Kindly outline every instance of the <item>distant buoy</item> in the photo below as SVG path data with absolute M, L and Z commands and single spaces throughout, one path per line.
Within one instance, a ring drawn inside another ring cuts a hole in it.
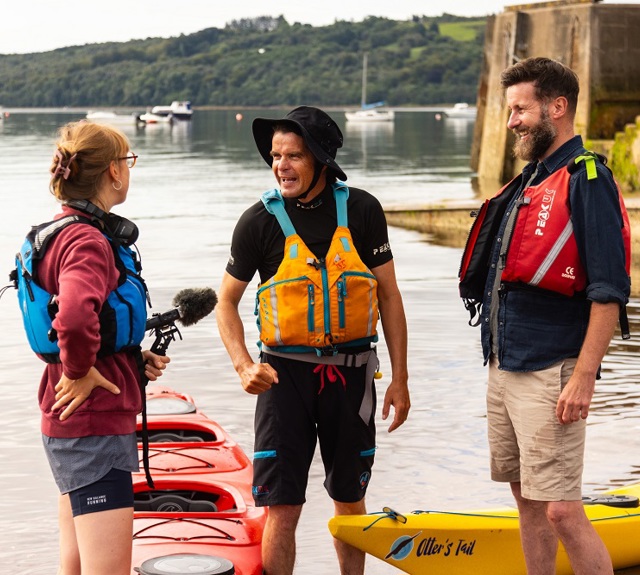
M 237 121 L 241 121 L 243 119 L 243 115 L 241 113 L 237 113 L 235 117 L 235 118 Z
M 441 120 L 441 116 L 442 117 L 440 113 L 436 113 L 435 115 L 435 119 L 437 120 Z

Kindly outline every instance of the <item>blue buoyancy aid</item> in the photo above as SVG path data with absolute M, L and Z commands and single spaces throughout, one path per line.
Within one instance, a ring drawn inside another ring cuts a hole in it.
M 57 311 L 55 295 L 47 292 L 37 284 L 37 264 L 43 258 L 50 240 L 60 231 L 73 224 L 95 225 L 91 219 L 76 215 L 71 215 L 33 227 L 16 256 L 16 267 L 15 282 L 24 325 L 31 348 L 47 363 L 60 363 L 56 331 L 51 325 Z M 99 314 L 101 343 L 98 357 L 111 355 L 129 348 L 138 348 L 145 335 L 146 318 L 147 288 L 140 274 L 141 266 L 135 251 L 110 236 L 106 230 L 100 229 L 111 245 L 120 276 L 118 287 L 109 294 Z

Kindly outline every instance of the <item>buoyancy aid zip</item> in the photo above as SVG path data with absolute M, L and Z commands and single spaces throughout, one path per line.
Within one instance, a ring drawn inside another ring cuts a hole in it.
M 346 296 L 346 280 L 339 280 L 337 283 L 338 305 L 339 323 L 340 328 L 345 328 L 345 309 L 344 300 Z
M 323 300 L 324 326 L 325 336 L 328 336 L 331 341 L 331 320 L 330 307 L 329 286 L 328 275 L 325 259 L 320 259 L 317 263 L 321 266 L 320 268 L 324 295 Z
M 531 202 L 531 198 L 524 195 L 524 190 L 522 195 L 517 199 L 513 208 L 513 216 L 509 211 L 505 214 L 509 219 L 505 228 L 502 239 L 503 243 L 499 257 L 500 258 L 499 265 L 499 269 L 503 270 L 505 266 L 509 247 L 512 237 L 515 224 L 519 210 L 525 205 L 529 205 Z
M 313 283 L 310 283 L 307 288 L 308 296 L 308 315 L 307 313 L 308 321 L 308 330 L 311 334 L 315 331 L 315 302 L 314 287 Z

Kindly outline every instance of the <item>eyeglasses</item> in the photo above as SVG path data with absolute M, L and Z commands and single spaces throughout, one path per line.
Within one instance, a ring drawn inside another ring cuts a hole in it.
M 120 157 L 116 159 L 121 160 L 126 160 L 126 163 L 129 168 L 133 168 L 135 165 L 138 157 L 139 156 L 131 152 L 129 152 L 126 157 Z

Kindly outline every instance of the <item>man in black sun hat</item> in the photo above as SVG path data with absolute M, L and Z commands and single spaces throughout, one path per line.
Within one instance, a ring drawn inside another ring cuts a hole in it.
M 256 408 L 253 493 L 256 505 L 270 507 L 262 544 L 263 566 L 268 575 L 291 575 L 295 560 L 295 532 L 305 498 L 308 474 L 318 439 L 325 471 L 325 487 L 333 500 L 336 515 L 366 513 L 364 497 L 370 479 L 375 450 L 375 378 L 379 376 L 375 347 L 377 318 L 381 319 L 393 373 L 384 398 L 382 417 L 387 419 L 392 405 L 395 411 L 389 432 L 405 422 L 410 406 L 407 366 L 407 330 L 403 303 L 397 284 L 384 213 L 376 198 L 362 190 L 345 186 L 347 176 L 334 159 L 344 140 L 338 125 L 319 108 L 300 106 L 281 119 L 256 118 L 252 131 L 260 154 L 272 168 L 279 188 L 267 192 L 240 217 L 233 235 L 229 262 L 218 294 L 217 319 L 220 334 L 246 392 L 258 395 Z M 261 278 L 255 303 L 260 337 L 260 359 L 256 363 L 247 349 L 238 305 L 256 270 Z M 364 573 L 364 553 L 336 539 L 335 544 L 342 573 Z

